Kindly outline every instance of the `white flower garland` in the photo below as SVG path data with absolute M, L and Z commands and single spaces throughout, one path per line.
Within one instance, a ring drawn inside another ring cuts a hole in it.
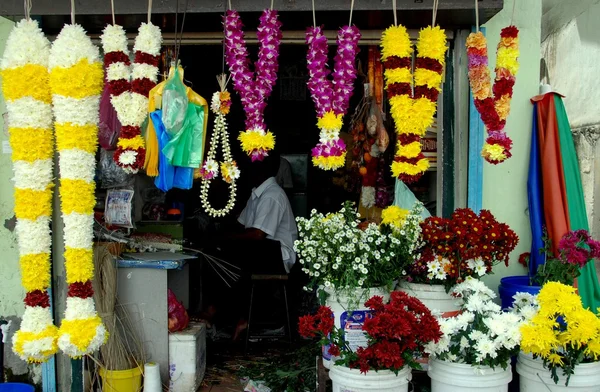
M 225 75 L 220 75 L 218 78 L 222 91 L 214 93 L 211 102 L 211 109 L 215 115 L 214 128 L 210 143 L 210 148 L 205 162 L 201 170 L 202 180 L 200 196 L 202 205 L 207 213 L 213 217 L 222 217 L 228 214 L 233 208 L 235 204 L 237 187 L 236 182 L 240 176 L 240 171 L 235 162 L 232 158 L 225 116 L 229 111 L 231 103 L 229 94 L 226 89 L 226 80 Z M 216 209 L 211 206 L 208 197 L 209 190 L 211 181 L 219 176 L 219 166 L 224 180 L 229 183 L 230 194 L 227 203 L 223 209 Z M 223 162 L 219 165 L 216 159 L 216 155 L 219 143 L 220 138 L 222 145 Z

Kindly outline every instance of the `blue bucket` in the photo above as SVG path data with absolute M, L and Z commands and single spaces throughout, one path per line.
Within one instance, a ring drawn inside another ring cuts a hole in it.
M 34 392 L 35 390 L 36 389 L 32 386 L 27 384 L 19 383 L 0 383 L 0 392 Z
M 526 292 L 534 295 L 538 294 L 541 288 L 540 286 L 533 286 L 529 285 L 529 277 L 525 275 L 526 276 L 509 276 L 501 279 L 499 289 L 498 289 L 502 307 L 504 309 L 510 308 L 512 306 L 514 301 L 513 296 L 519 292 Z

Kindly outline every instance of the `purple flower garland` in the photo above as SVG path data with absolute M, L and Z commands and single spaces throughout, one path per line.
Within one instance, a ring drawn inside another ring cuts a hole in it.
M 358 42 L 361 36 L 360 31 L 354 26 L 345 26 L 339 30 L 337 40 L 337 51 L 334 61 L 334 67 L 332 81 L 329 77 L 332 72 L 328 67 L 328 43 L 321 26 L 307 29 L 306 40 L 308 47 L 307 60 L 309 75 L 308 87 L 316 108 L 318 120 L 317 125 L 321 129 L 320 142 L 312 151 L 313 163 L 320 168 L 327 170 L 336 169 L 344 165 L 346 149 L 345 143 L 339 137 L 339 132 L 342 126 L 343 116 L 348 109 L 350 98 L 353 92 L 357 72 L 355 60 L 358 52 Z
M 225 58 L 231 73 L 234 89 L 239 93 L 246 116 L 246 131 L 241 133 L 239 138 L 242 143 L 242 148 L 255 160 L 262 160 L 274 146 L 274 138 L 271 132 L 267 132 L 264 117 L 266 102 L 272 92 L 277 77 L 279 49 L 282 37 L 281 28 L 281 23 L 278 19 L 277 11 L 266 9 L 261 16 L 257 34 L 260 47 L 257 61 L 254 66 L 255 72 L 251 71 L 249 56 L 243 32 L 243 25 L 238 12 L 234 10 L 228 10 L 224 17 L 225 43 Z

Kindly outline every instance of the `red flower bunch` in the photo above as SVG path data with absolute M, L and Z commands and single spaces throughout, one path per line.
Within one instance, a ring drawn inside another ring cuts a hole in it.
M 402 292 L 392 292 L 390 302 L 384 305 L 382 297 L 374 296 L 364 304 L 371 310 L 372 317 L 366 319 L 362 329 L 367 334 L 368 346 L 358 348 L 354 353 L 344 339 L 344 331 L 334 326 L 333 314 L 329 308 L 322 306 L 316 314 L 301 317 L 299 323 L 300 335 L 306 337 L 321 337 L 320 344 L 329 344 L 329 352 L 332 356 L 341 358 L 335 364 L 360 369 L 364 374 L 370 370 L 389 370 L 397 372 L 406 366 L 420 370 L 420 366 L 415 359 L 423 354 L 424 346 L 430 342 L 437 342 L 442 335 L 438 322 L 426 306 L 417 299 Z
M 592 238 L 587 230 L 578 230 L 576 231 L 571 231 L 563 236 L 559 243 L 559 251 L 563 262 L 577 265 L 582 269 L 591 259 L 600 257 L 600 243 Z
M 478 277 L 491 272 L 493 266 L 501 261 L 508 265 L 509 255 L 515 248 L 518 243 L 518 236 L 507 224 L 498 222 L 491 212 L 483 209 L 478 215 L 470 209 L 456 209 L 450 218 L 429 217 L 421 224 L 423 239 L 425 244 L 421 253 L 421 257 L 412 267 L 411 276 L 413 280 L 429 283 L 433 280 L 443 280 L 447 288 L 461 282 L 468 276 Z M 444 269 L 436 273 L 435 268 Z

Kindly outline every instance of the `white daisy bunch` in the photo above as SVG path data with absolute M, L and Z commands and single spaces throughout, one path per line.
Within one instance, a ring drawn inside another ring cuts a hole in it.
M 463 300 L 461 307 L 462 312 L 458 316 L 447 318 L 438 317 L 443 336 L 438 343 L 429 343 L 425 351 L 433 357 L 450 362 L 469 364 L 475 367 L 484 366 L 505 368 L 510 365 L 511 357 L 518 353 L 521 339 L 520 328 L 526 320 L 524 314 L 517 310 L 503 311 L 499 305 L 493 302 L 497 295 L 482 282 L 469 276 L 464 282 L 455 286 L 452 293 Z

